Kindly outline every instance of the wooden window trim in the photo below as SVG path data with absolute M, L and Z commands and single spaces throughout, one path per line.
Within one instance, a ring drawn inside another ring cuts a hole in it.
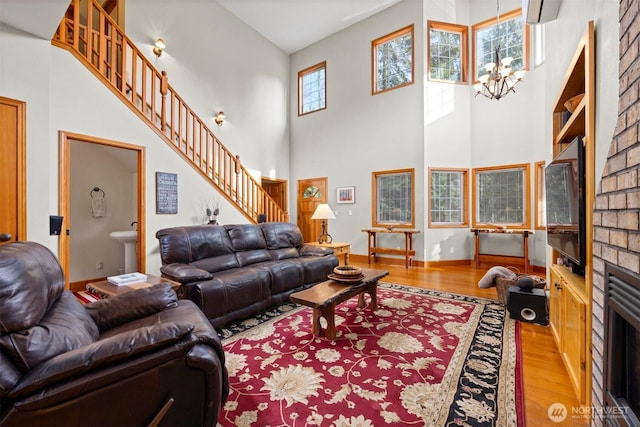
M 428 168 L 428 228 L 469 228 L 469 170 L 462 168 Z M 462 173 L 463 177 L 462 181 L 463 183 L 462 205 L 463 215 L 463 219 L 462 223 L 436 223 L 432 222 L 431 211 L 432 213 L 432 197 L 431 192 L 432 176 L 432 172 L 457 172 Z
M 486 167 L 476 168 L 472 169 L 472 228 L 483 228 L 495 227 L 497 224 L 483 223 L 477 221 L 477 199 L 478 195 L 477 182 L 477 177 L 479 172 L 487 172 L 504 170 L 509 169 L 523 169 L 525 177 L 524 200 L 524 223 L 519 225 L 505 224 L 507 229 L 530 229 L 531 220 L 530 207 L 531 203 L 530 180 L 530 166 L 527 162 L 522 164 L 515 164 L 499 166 Z
M 327 107 L 327 78 L 326 61 L 324 61 L 319 63 L 302 70 L 298 72 L 298 116 L 302 116 L 326 109 Z M 326 70 L 325 71 L 324 92 L 324 107 L 313 110 L 306 113 L 302 111 L 303 107 L 303 86 L 302 82 L 305 75 L 306 75 L 322 69 Z
M 534 222 L 536 230 L 546 230 L 546 213 L 544 212 L 545 208 L 544 179 L 545 161 L 541 161 L 534 163 L 535 194 L 535 218 Z
M 523 25 L 524 62 L 524 70 L 529 71 L 530 69 L 530 63 L 529 59 L 530 55 L 530 43 L 529 38 L 530 26 L 524 21 L 524 17 L 522 14 L 522 9 L 516 9 L 498 16 L 501 22 L 507 21 L 522 16 L 523 18 Z M 493 17 L 472 26 L 472 60 L 473 84 L 479 83 L 478 77 L 477 60 L 477 32 L 488 27 L 495 26 L 498 21 L 498 17 Z
M 429 81 L 463 84 L 467 84 L 469 80 L 468 48 L 469 28 L 468 26 L 437 21 L 427 20 L 427 77 Z M 449 80 L 432 79 L 430 76 L 431 74 L 431 48 L 430 33 L 432 29 L 435 30 L 461 33 L 462 43 L 461 49 L 462 79 L 457 81 Z
M 379 38 L 372 41 L 371 59 L 372 61 L 372 95 L 375 95 L 383 93 L 403 87 L 414 84 L 415 80 L 415 54 L 414 56 L 415 46 L 414 25 L 412 24 Z M 381 90 L 377 90 L 377 57 L 376 52 L 378 46 L 405 35 L 406 34 L 411 34 L 411 81 L 389 88 Z
M 373 227 L 385 227 L 390 225 L 396 228 L 415 228 L 415 168 L 408 168 L 406 169 L 401 169 L 372 172 L 372 223 Z M 377 194 L 377 178 L 382 175 L 401 174 L 404 173 L 410 173 L 411 177 L 411 186 L 412 190 L 411 199 L 411 223 L 379 223 L 377 220 L 377 210 L 378 205 Z

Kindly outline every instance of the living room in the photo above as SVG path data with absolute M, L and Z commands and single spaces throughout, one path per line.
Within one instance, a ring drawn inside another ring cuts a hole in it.
M 460 2 L 451 10 L 449 1 L 403 1 L 372 17 L 288 56 L 216 3 L 189 6 L 138 1 L 127 5 L 127 33 L 160 69 L 167 70 L 171 82 L 202 117 L 212 117 L 223 109 L 227 120 L 215 133 L 256 175 L 289 180 L 289 218 L 297 218 L 295 183 L 302 178 L 328 176 L 329 202 L 338 214 L 328 225 L 335 240 L 352 242 L 352 253 L 366 255 L 366 236 L 360 230 L 371 225 L 371 172 L 414 167 L 416 179 L 416 228 L 422 231 L 415 240 L 418 261 L 432 263 L 474 259 L 473 244 L 468 228 L 429 229 L 427 223 L 427 172 L 429 168 L 469 168 L 551 160 L 551 107 L 569 62 L 589 20 L 596 21 L 596 141 L 610 141 L 616 127 L 618 96 L 617 61 L 611 53 L 618 51 L 618 4 L 613 1 L 563 1 L 557 20 L 545 24 L 545 63 L 531 68 L 514 93 L 497 102 L 474 96 L 471 86 L 434 83 L 425 79 L 425 25 L 428 20 L 455 22 L 470 26 L 495 15 L 495 2 Z M 41 241 L 57 253 L 59 237 L 50 236 L 47 217 L 58 213 L 58 130 L 138 145 L 146 148 L 145 249 L 146 271 L 158 273 L 160 263 L 154 231 L 167 226 L 203 223 L 203 204 L 216 195 L 186 164 L 177 164 L 173 151 L 164 145 L 76 61 L 65 52 L 50 46 L 50 37 L 38 38 L 9 26 L 2 25 L 3 75 L 0 84 L 2 96 L 26 101 L 28 110 L 27 181 L 27 227 L 29 240 Z M 380 95 L 371 96 L 370 41 L 410 24 L 415 24 L 416 81 L 413 85 Z M 324 60 L 328 63 L 327 110 L 298 118 L 297 109 L 297 71 Z M 176 215 L 157 215 L 153 183 L 157 171 L 176 173 L 179 177 L 179 207 Z M 545 232 L 537 232 L 530 238 L 532 263 L 543 268 L 549 264 Z M 356 204 L 335 205 L 335 187 L 355 186 Z M 220 197 L 222 223 L 247 221 Z M 596 176 L 600 176 L 609 150 L 609 143 L 596 144 Z M 163 37 L 168 47 L 158 59 L 151 52 L 154 39 Z M 500 1 L 501 12 L 520 7 L 520 1 Z M 59 18 L 51 19 L 46 34 L 53 34 Z M 199 28 L 197 35 L 178 28 Z M 517 242 L 506 254 L 520 252 Z

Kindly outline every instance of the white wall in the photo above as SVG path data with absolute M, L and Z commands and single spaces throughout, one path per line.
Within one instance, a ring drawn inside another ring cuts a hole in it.
M 0 23 L 0 95 L 27 102 L 27 238 L 44 244 L 57 254 L 58 238 L 49 236 L 49 215 L 58 215 L 58 132 L 62 130 L 144 147 L 146 159 L 145 179 L 146 183 L 146 273 L 158 274 L 160 263 L 155 232 L 162 227 L 205 223 L 205 208 L 215 199 L 221 203 L 220 223 L 243 223 L 247 220 L 232 207 L 189 166 L 184 162 L 78 61 L 69 53 L 51 45 L 49 40 L 43 40 Z M 187 2 L 175 2 L 164 22 L 172 28 L 173 34 L 182 33 L 184 45 L 165 35 L 167 50 L 159 61 L 173 62 L 171 67 L 158 66 L 169 71 L 170 83 L 179 90 L 181 96 L 204 117 L 222 107 L 230 120 L 216 134 L 233 151 L 239 153 L 245 166 L 262 174 L 286 179 L 288 175 L 288 130 L 286 126 L 288 87 L 288 57 L 243 23 L 232 17 L 216 4 L 194 0 Z M 177 215 L 155 215 L 155 175 L 156 171 L 177 173 L 179 204 Z M 159 3 L 132 2 L 126 6 L 130 29 L 145 28 L 145 22 L 161 22 L 153 15 Z M 217 40 L 222 52 L 205 52 Z M 185 57 L 172 58 L 169 52 L 191 53 Z M 198 26 L 198 39 L 193 38 L 194 32 L 182 30 Z M 203 58 L 207 63 L 199 66 L 189 63 Z

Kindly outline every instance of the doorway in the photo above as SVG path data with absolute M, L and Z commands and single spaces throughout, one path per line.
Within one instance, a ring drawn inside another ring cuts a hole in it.
M 288 213 L 287 196 L 288 191 L 287 188 L 287 181 L 280 179 L 274 179 L 263 177 L 261 179 L 261 185 L 267 194 L 269 194 L 275 202 L 282 210 L 283 212 Z
M 311 218 L 317 206 L 323 203 L 327 203 L 327 177 L 315 178 L 300 180 L 298 182 L 297 205 L 297 224 L 301 232 L 305 242 L 317 241 L 318 237 L 321 233 L 321 225 L 320 221 L 312 221 Z
M 3 161 L 3 166 L 0 170 L 0 244 L 21 240 L 26 240 L 26 178 L 25 169 L 26 121 L 26 102 L 0 97 L 0 157 Z
M 64 270 L 68 289 L 82 291 L 87 283 L 122 273 L 124 265 L 124 244 L 111 238 L 109 234 L 114 231 L 137 230 L 136 270 L 144 273 L 146 269 L 144 187 L 145 189 L 144 147 L 95 137 L 64 132 L 59 132 L 60 151 L 59 172 L 59 212 L 63 218 L 63 231 L 60 236 L 59 257 Z M 102 199 L 101 203 L 95 204 L 96 198 Z

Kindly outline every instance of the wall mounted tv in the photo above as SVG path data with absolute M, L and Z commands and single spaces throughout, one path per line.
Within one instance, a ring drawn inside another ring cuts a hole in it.
M 585 151 L 583 142 L 581 137 L 576 137 L 561 153 L 557 155 L 545 169 L 545 190 L 547 233 L 547 244 L 557 250 L 568 263 L 574 273 L 584 275 L 586 245 L 585 240 Z

